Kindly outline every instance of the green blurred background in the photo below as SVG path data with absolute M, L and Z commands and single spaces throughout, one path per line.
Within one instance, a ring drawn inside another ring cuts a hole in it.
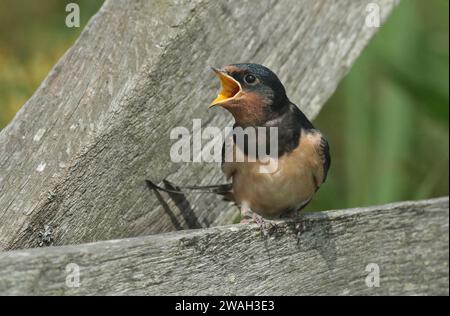
M 315 123 L 327 136 L 331 145 L 333 161 L 329 179 L 307 209 L 312 210 L 334 209 L 383 203 L 409 199 L 417 199 L 448 195 L 449 171 L 449 133 L 448 129 L 449 99 L 449 72 L 448 37 L 449 5 L 447 0 L 403 0 L 355 64 L 351 71 L 325 106 Z M 90 17 L 97 11 L 103 1 L 97 0 L 72 1 L 52 0 L 39 1 L 23 0 L 1 0 L 0 8 L 0 129 L 4 127 L 32 94 L 55 63 L 73 43 Z M 77 2 L 81 9 L 81 28 L 64 28 L 66 14 L 65 7 L 68 2 Z

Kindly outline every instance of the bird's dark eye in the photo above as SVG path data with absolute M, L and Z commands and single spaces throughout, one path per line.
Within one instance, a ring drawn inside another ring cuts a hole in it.
M 248 74 L 244 77 L 244 81 L 249 84 L 252 84 L 256 82 L 256 78 L 255 76 L 251 74 Z

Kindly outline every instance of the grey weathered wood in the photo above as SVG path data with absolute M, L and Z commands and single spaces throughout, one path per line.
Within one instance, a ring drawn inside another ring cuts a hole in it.
M 273 237 L 267 240 L 262 237 L 257 227 L 248 225 L 235 225 L 206 229 L 182 231 L 131 239 L 106 241 L 89 244 L 23 250 L 0 253 L 0 295 L 26 294 L 105 295 L 158 294 L 191 295 L 227 295 L 231 294 L 262 295 L 323 294 L 352 295 L 364 294 L 449 295 L 449 198 L 444 198 L 412 202 L 403 202 L 381 206 L 316 213 L 305 214 L 305 230 L 298 245 L 291 228 L 292 223 L 281 222 Z M 66 265 L 74 263 L 80 266 L 80 286 L 72 288 L 66 286 Z M 379 264 L 380 272 L 380 287 L 366 287 L 365 279 L 369 273 L 365 269 L 369 263 Z
M 311 118 L 315 116 L 377 29 L 366 26 L 366 5 L 373 0 L 303 0 L 225 1 L 201 0 L 185 1 L 109 0 L 94 16 L 73 47 L 64 55 L 32 97 L 19 112 L 13 121 L 0 134 L 0 250 L 30 247 L 51 243 L 58 245 L 137 236 L 177 229 L 205 227 L 229 222 L 236 211 L 214 197 L 201 195 L 188 196 L 192 209 L 185 207 L 178 209 L 171 201 L 163 208 L 157 197 L 146 189 L 144 178 L 161 179 L 168 177 L 182 183 L 208 184 L 222 182 L 217 164 L 171 164 L 169 157 L 169 131 L 176 126 L 191 127 L 193 118 L 201 118 L 204 125 L 226 126 L 233 121 L 223 110 L 207 111 L 206 107 L 218 90 L 218 83 L 207 66 L 247 61 L 263 63 L 275 70 L 286 84 L 289 95 Z M 379 0 L 383 22 L 397 0 Z M 40 234 L 46 230 L 46 239 Z

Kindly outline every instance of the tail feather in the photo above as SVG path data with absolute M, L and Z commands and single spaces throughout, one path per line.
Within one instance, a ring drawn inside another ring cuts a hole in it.
M 232 183 L 215 185 L 199 186 L 181 186 L 175 185 L 170 182 L 166 180 L 163 180 L 164 187 L 162 187 L 149 180 L 145 180 L 147 185 L 150 189 L 154 189 L 165 192 L 169 193 L 180 194 L 185 194 L 190 191 L 194 191 L 200 193 L 211 193 L 215 194 L 222 195 L 226 198 L 232 200 L 230 197 L 232 194 Z

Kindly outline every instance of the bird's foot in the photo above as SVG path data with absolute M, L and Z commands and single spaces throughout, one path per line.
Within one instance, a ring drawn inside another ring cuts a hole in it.
M 249 224 L 253 222 L 253 212 L 248 206 L 244 205 L 243 204 L 240 208 L 241 215 L 241 219 L 240 223 L 245 224 Z
M 250 224 L 254 222 L 252 218 L 242 218 L 240 222 L 242 224 Z
M 253 219 L 260 229 L 262 234 L 265 238 L 270 237 L 270 236 L 276 228 L 276 224 L 273 221 L 265 219 L 261 216 L 255 213 L 253 215 Z
M 261 216 L 251 211 L 249 212 L 247 211 L 240 222 L 240 223 L 245 224 L 257 224 L 257 225 L 260 229 L 262 234 L 265 238 L 270 237 L 270 236 L 276 227 L 276 225 L 273 221 L 265 219 Z
M 297 244 L 300 243 L 300 238 L 305 229 L 304 223 L 302 219 L 300 218 L 299 217 L 299 221 L 295 223 L 294 227 L 294 231 L 296 235 L 297 243 Z

